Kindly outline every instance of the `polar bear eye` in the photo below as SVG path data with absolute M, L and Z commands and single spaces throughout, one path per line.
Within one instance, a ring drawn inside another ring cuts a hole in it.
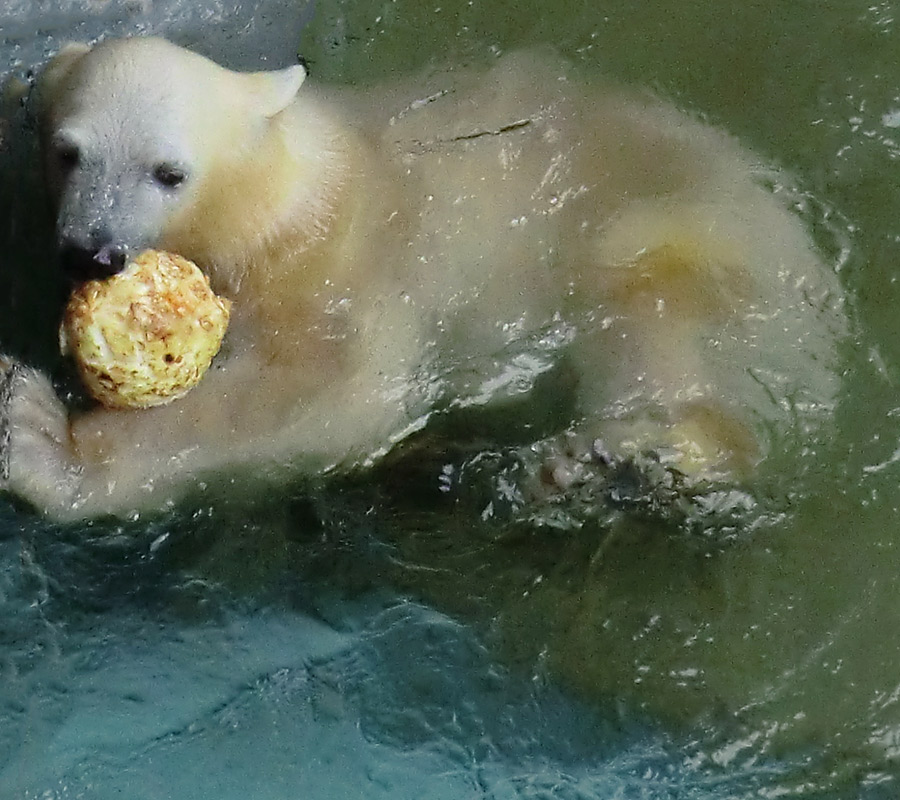
M 177 166 L 166 163 L 157 164 L 153 169 L 153 176 L 156 181 L 167 188 L 175 188 L 181 185 L 187 179 L 187 174 L 185 170 Z
M 81 157 L 80 151 L 78 147 L 71 143 L 58 143 L 55 148 L 55 155 L 58 163 L 63 170 L 68 171 L 74 168 L 79 164 Z

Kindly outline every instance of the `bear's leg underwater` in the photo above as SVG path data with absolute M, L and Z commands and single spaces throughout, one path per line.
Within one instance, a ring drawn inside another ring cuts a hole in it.
M 830 411 L 837 385 L 833 346 L 842 328 L 842 318 L 829 307 L 840 296 L 801 225 L 771 194 L 736 169 L 724 203 L 690 199 L 677 203 L 641 203 L 616 217 L 593 252 L 599 263 L 590 281 L 598 288 L 592 324 L 576 336 L 569 353 L 579 377 L 576 402 L 582 419 L 572 427 L 582 450 L 589 445 L 619 457 L 651 452 L 670 464 L 686 483 L 745 480 L 802 415 L 821 418 Z M 597 371 L 597 352 L 603 352 L 606 370 Z

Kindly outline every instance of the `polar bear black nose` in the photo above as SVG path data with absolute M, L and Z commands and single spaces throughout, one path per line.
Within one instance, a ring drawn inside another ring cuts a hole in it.
M 127 253 L 125 249 L 112 246 L 113 245 L 104 245 L 93 255 L 93 260 L 101 266 L 106 268 L 109 274 L 114 274 L 122 270 L 125 266 Z
M 122 270 L 127 262 L 127 251 L 123 248 L 119 248 L 109 245 L 105 245 L 99 249 L 85 248 L 74 245 L 64 245 L 60 254 L 62 268 L 67 277 L 74 282 L 108 278 Z

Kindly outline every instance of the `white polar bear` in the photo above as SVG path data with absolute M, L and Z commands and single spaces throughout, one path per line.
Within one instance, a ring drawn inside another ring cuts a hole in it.
M 119 269 L 127 253 L 149 246 L 180 252 L 208 272 L 214 289 L 233 300 L 233 319 L 220 361 L 192 393 L 171 405 L 149 410 L 67 412 L 42 374 L 6 358 L 0 364 L 0 485 L 52 517 L 75 518 L 164 507 L 214 474 L 290 470 L 320 473 L 368 463 L 426 420 L 433 407 L 487 402 L 515 378 L 526 385 L 558 355 L 569 360 L 578 376 L 574 432 L 587 442 L 598 436 L 614 454 L 664 447 L 675 453 L 677 467 L 700 478 L 743 475 L 765 455 L 771 436 L 833 402 L 837 384 L 834 347 L 843 326 L 837 280 L 817 257 L 799 221 L 759 182 L 765 175 L 729 138 L 651 97 L 614 87 L 584 86 L 552 57 L 528 52 L 504 57 L 483 76 L 451 71 L 420 82 L 377 90 L 328 90 L 304 82 L 304 67 L 241 75 L 158 38 L 134 38 L 66 48 L 46 69 L 40 89 L 42 138 L 64 263 L 76 276 Z

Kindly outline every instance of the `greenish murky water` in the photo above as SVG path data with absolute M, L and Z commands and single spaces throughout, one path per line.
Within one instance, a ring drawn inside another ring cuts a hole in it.
M 763 157 L 789 169 L 809 198 L 804 213 L 848 291 L 854 331 L 845 351 L 845 387 L 836 419 L 808 449 L 772 459 L 764 513 L 730 540 L 684 541 L 650 525 L 628 524 L 599 551 L 587 541 L 550 544 L 533 533 L 513 536 L 475 556 L 461 556 L 453 545 L 471 541 L 465 520 L 440 528 L 441 543 L 412 546 L 422 564 L 441 563 L 453 576 L 427 593 L 437 601 L 482 598 L 499 613 L 499 636 L 525 664 L 545 663 L 588 694 L 618 698 L 701 729 L 711 744 L 703 756 L 719 763 L 805 749 L 822 757 L 823 773 L 843 777 L 892 775 L 900 731 L 897 692 L 900 676 L 897 507 L 900 492 L 897 293 L 900 113 L 900 39 L 894 3 L 689 2 L 602 3 L 356 3 L 324 7 L 304 38 L 304 51 L 327 76 L 366 80 L 442 59 L 479 61 L 498 51 L 536 42 L 551 42 L 589 71 L 597 70 L 655 90 L 739 137 Z M 495 568 L 477 563 L 485 555 Z
M 571 532 L 481 519 L 492 496 L 440 492 L 441 462 L 348 485 L 291 489 L 254 503 L 224 503 L 162 520 L 58 531 L 8 507 L 0 515 L 0 781 L 14 797 L 259 797 L 886 798 L 900 793 L 900 325 L 900 164 L 900 4 L 849 0 L 838 2 L 503 2 L 499 0 L 317 0 L 312 16 L 272 1 L 249 16 L 239 3 L 196 3 L 207 15 L 178 4 L 112 5 L 99 18 L 88 3 L 63 4 L 53 24 L 28 30 L 35 9 L 0 13 L 8 64 L 36 58 L 69 30 L 158 30 L 249 66 L 253 42 L 283 48 L 276 65 L 287 63 L 290 18 L 317 79 L 368 83 L 451 61 L 486 63 L 500 51 L 548 41 L 584 68 L 652 89 L 735 135 L 766 160 L 785 167 L 803 191 L 802 213 L 847 291 L 853 331 L 843 351 L 844 385 L 835 419 L 801 447 L 771 457 L 759 482 L 756 507 L 738 520 L 705 528 L 615 514 Z M 3 187 L 11 268 L 22 270 L 46 250 L 31 181 Z M 0 325 L 4 345 L 26 353 L 38 332 L 15 316 L 50 306 L 20 278 L 0 277 L 19 293 Z M 18 152 L 3 168 L 4 179 L 24 162 Z

